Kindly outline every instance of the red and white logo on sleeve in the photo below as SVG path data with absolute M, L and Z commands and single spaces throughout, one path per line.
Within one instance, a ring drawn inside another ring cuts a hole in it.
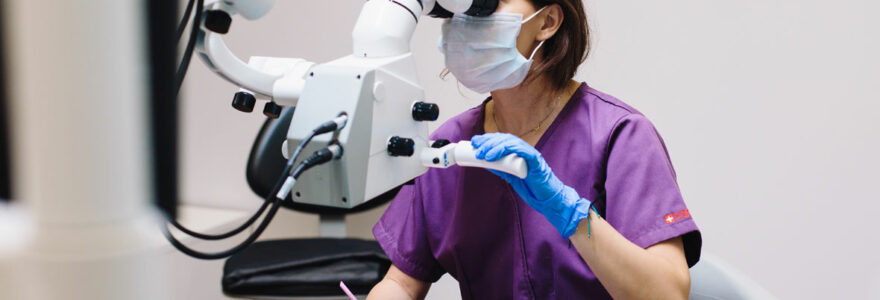
M 691 216 L 688 209 L 684 209 L 677 212 L 666 215 L 663 218 L 666 224 L 672 224 L 674 223 L 691 217 Z

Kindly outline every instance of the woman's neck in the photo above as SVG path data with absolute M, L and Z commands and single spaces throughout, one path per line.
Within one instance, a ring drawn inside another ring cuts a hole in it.
M 572 80 L 563 90 L 550 89 L 547 80 L 537 79 L 528 83 L 509 89 L 492 91 L 491 113 L 487 114 L 487 123 L 494 125 L 496 130 L 524 136 L 537 127 L 542 132 L 546 129 L 570 97 L 572 92 L 572 86 L 578 84 Z

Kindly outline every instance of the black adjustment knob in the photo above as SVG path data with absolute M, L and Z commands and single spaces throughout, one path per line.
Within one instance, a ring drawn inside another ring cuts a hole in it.
M 272 119 L 278 119 L 282 111 L 283 107 L 271 101 L 266 103 L 263 110 L 263 114 L 268 117 Z
M 479 17 L 488 16 L 495 12 L 499 4 L 499 0 L 473 0 L 471 7 L 464 13 L 467 15 Z
M 412 116 L 414 120 L 419 121 L 436 121 L 439 116 L 439 106 L 435 104 L 431 103 L 419 102 L 415 102 L 412 107 Z
M 435 18 L 449 18 L 453 17 L 454 14 L 451 12 L 442 7 L 439 3 L 435 3 L 434 6 L 431 11 L 428 15 Z
M 252 112 L 256 102 L 256 98 L 253 94 L 245 92 L 237 92 L 234 96 L 232 103 L 232 106 L 236 109 L 240 111 L 249 113 Z
M 224 34 L 228 33 L 229 29 L 231 25 L 232 19 L 230 15 L 224 11 L 220 10 L 209 10 L 204 12 L 205 14 L 205 20 L 204 24 L 206 28 L 212 31 L 217 33 Z
M 389 155 L 397 157 L 398 156 L 404 156 L 408 157 L 413 155 L 415 151 L 415 143 L 413 139 L 406 138 L 395 136 L 388 140 L 387 151 Z
M 441 139 L 434 141 L 431 146 L 433 148 L 441 148 L 447 145 L 451 144 L 452 143 L 448 140 L 444 139 Z

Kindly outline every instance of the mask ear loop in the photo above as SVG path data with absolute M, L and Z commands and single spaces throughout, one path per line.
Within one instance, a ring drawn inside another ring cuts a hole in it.
M 547 6 L 544 6 L 527 18 L 521 22 L 521 24 L 525 24 L 526 23 L 542 12 L 543 10 L 547 8 Z M 527 60 L 531 61 L 538 50 L 543 45 L 544 41 L 541 41 L 539 44 L 533 51 Z
M 546 6 L 544 6 L 527 18 L 522 21 L 521 20 L 521 24 L 523 24 L 529 21 L 539 14 L 540 13 L 545 9 L 548 7 Z
M 528 60 L 531 61 L 532 61 L 534 56 L 536 53 L 541 47 L 545 41 L 540 41 L 538 46 L 534 49 L 530 56 Z

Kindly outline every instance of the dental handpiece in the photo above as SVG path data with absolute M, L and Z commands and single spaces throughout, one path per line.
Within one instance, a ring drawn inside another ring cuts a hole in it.
M 421 154 L 420 158 L 423 165 L 428 167 L 439 168 L 447 168 L 453 165 L 469 167 L 479 167 L 504 172 L 524 179 L 527 174 L 527 166 L 525 160 L 514 154 L 507 155 L 496 161 L 491 162 L 475 158 L 476 152 L 470 141 L 461 141 L 457 143 L 452 143 L 439 148 L 425 148 Z

